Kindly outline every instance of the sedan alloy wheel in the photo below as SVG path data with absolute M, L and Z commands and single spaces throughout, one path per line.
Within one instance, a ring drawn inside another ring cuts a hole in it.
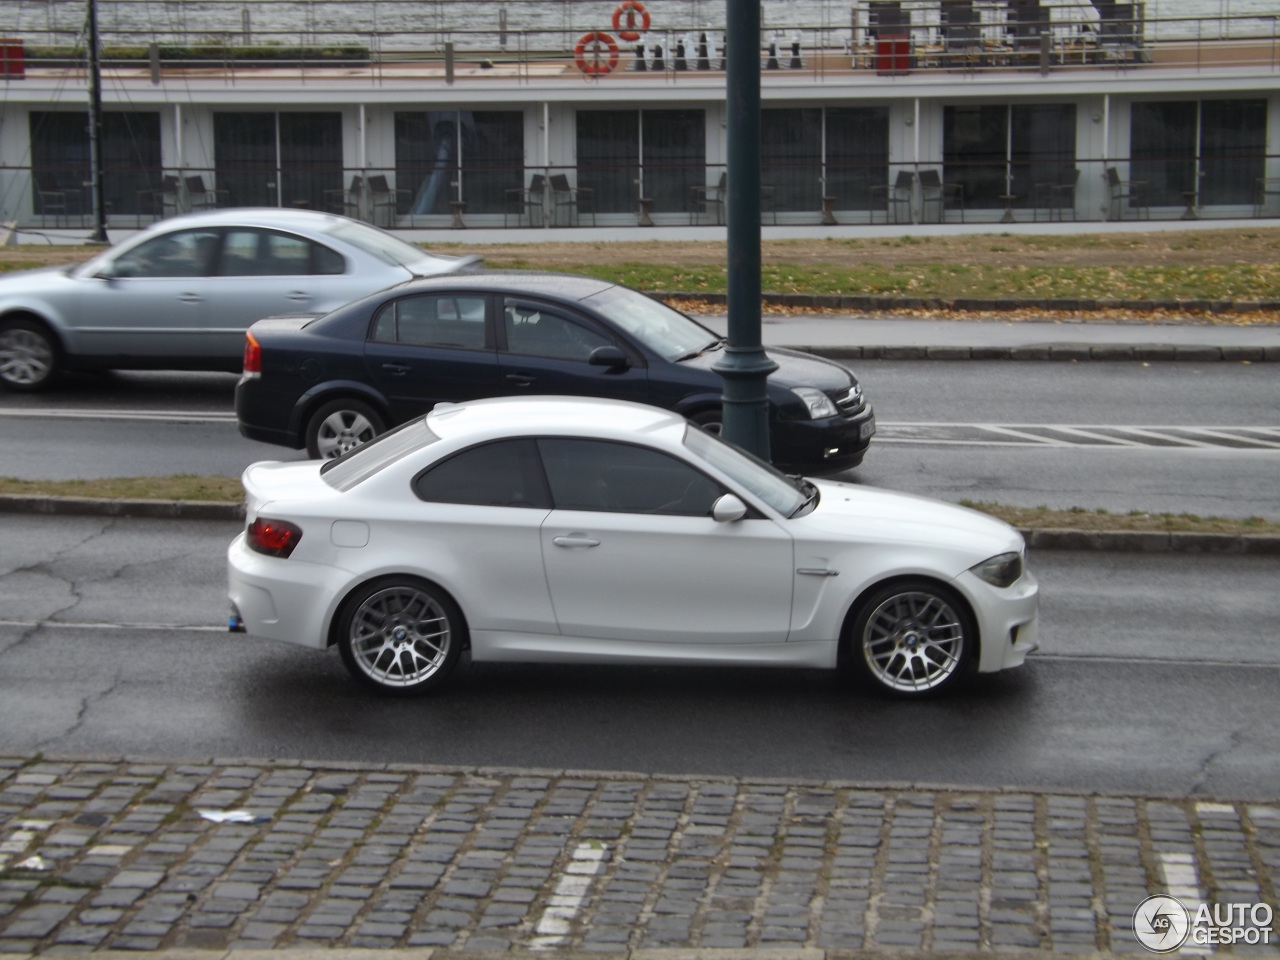
M 870 598 L 857 619 L 853 636 L 857 661 L 867 676 L 879 686 L 896 695 L 909 697 L 936 694 L 962 676 L 972 654 L 972 635 L 966 609 L 950 591 L 925 581 L 898 584 L 878 592 Z
M 385 430 L 383 419 L 367 404 L 357 400 L 336 400 L 324 405 L 317 410 L 308 423 L 306 437 L 308 455 L 314 459 L 330 459 L 340 456 L 373 439 Z
M 38 324 L 16 319 L 0 328 L 0 381 L 12 389 L 22 391 L 36 391 L 48 385 L 54 376 L 56 360 L 56 348 L 47 331 Z
M 351 600 L 340 623 L 339 650 L 349 671 L 360 680 L 385 693 L 408 696 L 423 692 L 441 682 L 456 663 L 463 643 L 465 630 L 458 608 L 445 596 L 421 581 L 405 578 L 376 582 L 366 587 Z

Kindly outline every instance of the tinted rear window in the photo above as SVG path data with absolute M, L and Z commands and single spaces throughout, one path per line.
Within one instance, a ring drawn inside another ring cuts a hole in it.
M 323 464 L 320 471 L 323 479 L 331 486 L 340 491 L 348 490 L 411 453 L 435 442 L 439 439 L 426 425 L 425 416 L 403 424 L 369 442 Z

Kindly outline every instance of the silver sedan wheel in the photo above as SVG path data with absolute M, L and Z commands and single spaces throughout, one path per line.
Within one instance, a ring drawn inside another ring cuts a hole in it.
M 316 459 L 331 459 L 347 453 L 375 438 L 384 431 L 385 426 L 379 415 L 366 403 L 353 399 L 340 399 L 325 404 L 314 413 L 307 425 L 306 442 L 309 455 Z
M 48 337 L 37 330 L 24 325 L 20 326 L 14 325 L 0 331 L 0 380 L 15 389 L 34 389 L 46 383 L 54 372 L 55 356 L 54 348 Z
M 878 596 L 879 601 L 865 618 L 860 618 L 859 645 L 863 663 L 872 679 L 894 693 L 910 695 L 936 691 L 958 675 L 968 653 L 965 623 L 953 602 L 939 591 L 928 589 L 909 589 Z
M 357 677 L 384 691 L 396 693 L 414 693 L 426 688 L 445 675 L 456 660 L 462 643 L 460 619 L 455 607 L 422 584 L 414 582 L 396 582 L 373 588 L 360 598 L 345 623 L 340 645 L 344 661 Z

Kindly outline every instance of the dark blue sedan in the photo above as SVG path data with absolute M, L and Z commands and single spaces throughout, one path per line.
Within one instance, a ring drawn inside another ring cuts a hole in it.
M 308 451 L 313 458 L 333 458 L 442 402 L 521 394 L 585 395 L 630 400 L 670 409 L 713 431 L 720 426 L 722 379 L 712 368 L 726 341 L 717 334 L 670 307 L 631 288 L 587 277 L 559 274 L 475 272 L 403 283 L 323 315 L 273 317 L 258 321 L 247 332 L 243 375 L 236 389 L 236 411 L 241 433 L 248 438 Z M 833 473 L 859 465 L 875 430 L 874 414 L 854 376 L 836 363 L 796 351 L 774 348 L 767 351 L 779 367 L 768 379 L 772 460 L 778 466 L 808 473 Z

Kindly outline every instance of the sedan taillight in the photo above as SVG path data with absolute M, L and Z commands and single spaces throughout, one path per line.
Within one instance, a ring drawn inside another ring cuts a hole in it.
M 261 372 L 261 350 L 260 345 L 252 333 L 246 331 L 246 340 L 243 359 L 243 373 L 258 376 Z
M 294 551 L 303 534 L 299 527 L 286 521 L 272 520 L 257 518 L 248 526 L 246 541 L 247 546 L 256 552 L 275 557 L 286 558 Z

